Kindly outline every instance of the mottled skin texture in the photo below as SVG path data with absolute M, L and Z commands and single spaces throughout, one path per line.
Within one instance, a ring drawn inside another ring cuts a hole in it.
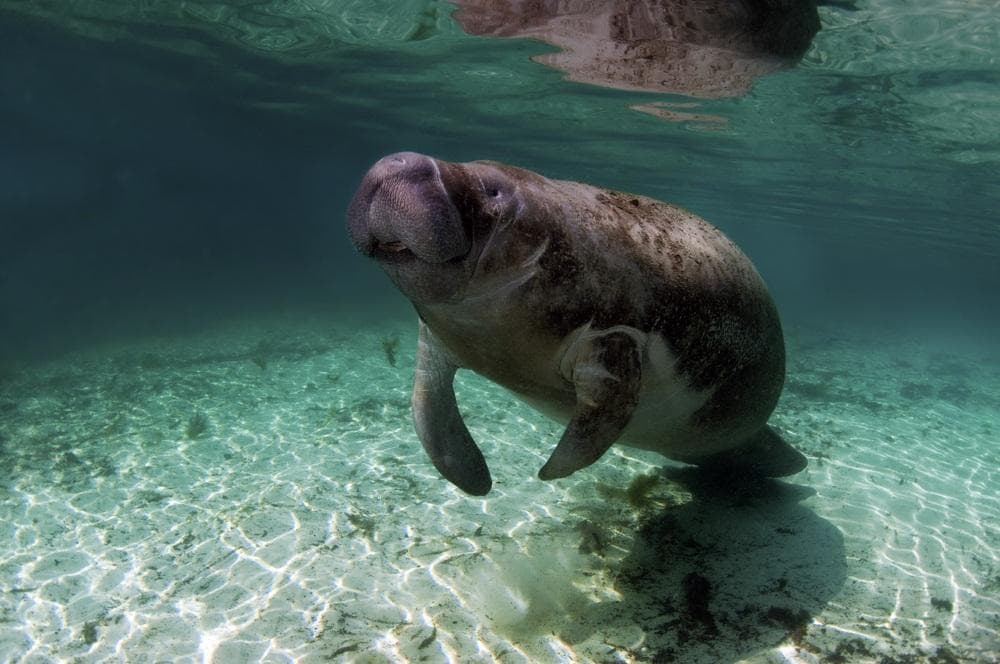
M 660 452 L 671 459 L 751 469 L 772 477 L 799 471 L 805 460 L 765 427 L 784 383 L 784 352 L 779 318 L 762 280 L 746 256 L 716 228 L 680 208 L 648 198 L 565 181 L 550 180 L 532 172 L 493 162 L 453 164 L 408 152 L 384 158 L 369 171 L 347 213 L 352 240 L 361 252 L 378 260 L 396 285 L 411 299 L 422 321 L 414 395 L 414 417 L 422 442 L 441 473 L 469 493 L 486 493 L 491 481 L 483 459 L 455 408 L 451 382 L 456 367 L 470 369 L 505 387 L 553 418 L 568 423 L 566 433 L 540 475 L 544 480 L 564 476 L 597 460 L 614 441 Z

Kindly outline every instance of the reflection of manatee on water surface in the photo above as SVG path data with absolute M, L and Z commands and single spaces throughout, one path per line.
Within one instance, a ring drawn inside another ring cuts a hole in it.
M 566 476 L 597 461 L 615 441 L 660 453 L 667 457 L 730 473 L 777 477 L 799 472 L 807 461 L 765 424 L 780 395 L 784 378 L 784 346 L 779 318 L 765 285 L 747 257 L 729 239 L 705 221 L 677 207 L 651 199 L 572 182 L 550 180 L 532 172 L 493 162 L 450 163 L 412 152 L 383 157 L 368 171 L 348 209 L 348 230 L 357 249 L 377 261 L 419 312 L 420 328 L 412 402 L 415 430 L 440 474 L 468 493 L 482 496 L 492 488 L 490 473 L 458 410 L 452 383 L 457 368 L 468 368 L 501 385 L 567 428 L 538 476 L 547 480 Z
M 561 51 L 534 57 L 536 61 L 565 72 L 571 80 L 622 89 L 675 93 L 704 98 L 736 96 L 748 91 L 757 77 L 793 65 L 806 51 L 820 26 L 815 0 L 610 0 L 562 0 L 555 2 L 520 0 L 456 0 L 455 20 L 471 35 L 533 38 L 558 47 Z

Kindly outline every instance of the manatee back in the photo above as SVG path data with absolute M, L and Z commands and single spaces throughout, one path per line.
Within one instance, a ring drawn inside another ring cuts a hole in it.
M 713 398 L 694 416 L 698 426 L 726 428 L 736 422 L 751 428 L 762 426 L 776 404 L 784 379 L 784 343 L 778 314 L 764 282 L 747 256 L 717 228 L 684 209 L 646 197 L 601 189 L 570 182 L 552 182 L 566 209 L 562 214 L 545 214 L 549 220 L 558 220 L 551 232 L 550 248 L 540 262 L 539 278 L 550 296 L 550 324 L 562 323 L 567 332 L 590 321 L 597 329 L 627 324 L 646 332 L 659 333 L 677 359 L 677 369 L 695 390 L 714 389 Z

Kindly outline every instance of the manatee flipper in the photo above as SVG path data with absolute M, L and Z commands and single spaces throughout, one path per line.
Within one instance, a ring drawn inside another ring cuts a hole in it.
M 797 473 L 804 469 L 808 462 L 806 457 L 784 440 L 769 426 L 764 426 L 760 431 L 740 446 L 730 450 L 692 461 L 695 465 L 714 471 L 734 471 L 746 474 L 772 478 L 783 477 Z
M 442 345 L 425 324 L 420 321 L 412 404 L 413 417 L 418 436 L 426 452 L 441 475 L 467 493 L 474 495 L 485 495 L 491 490 L 491 477 L 485 459 L 467 429 L 458 409 L 453 387 L 453 379 L 458 368 Z
M 631 418 L 638 402 L 641 379 L 641 351 L 630 328 L 613 328 L 605 332 L 591 333 L 588 328 L 566 353 L 574 358 L 568 372 L 575 389 L 576 402 L 572 417 L 554 451 L 538 475 L 542 481 L 565 477 L 599 459 L 619 437 Z

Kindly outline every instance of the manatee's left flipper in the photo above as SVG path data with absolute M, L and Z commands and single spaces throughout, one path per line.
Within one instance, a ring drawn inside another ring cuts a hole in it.
M 634 331 L 629 328 L 613 328 L 605 332 L 595 333 L 586 330 L 567 352 L 573 358 L 567 372 L 575 388 L 576 404 L 572 417 L 554 451 L 539 473 L 539 479 L 548 480 L 567 476 L 599 459 L 619 437 L 631 418 L 638 402 L 641 382 L 641 364 L 642 352 Z
M 485 460 L 468 430 L 458 409 L 453 387 L 453 380 L 457 367 L 444 347 L 421 320 L 420 325 L 412 401 L 413 417 L 418 436 L 426 452 L 441 475 L 467 493 L 474 495 L 485 495 L 491 488 L 491 477 Z

